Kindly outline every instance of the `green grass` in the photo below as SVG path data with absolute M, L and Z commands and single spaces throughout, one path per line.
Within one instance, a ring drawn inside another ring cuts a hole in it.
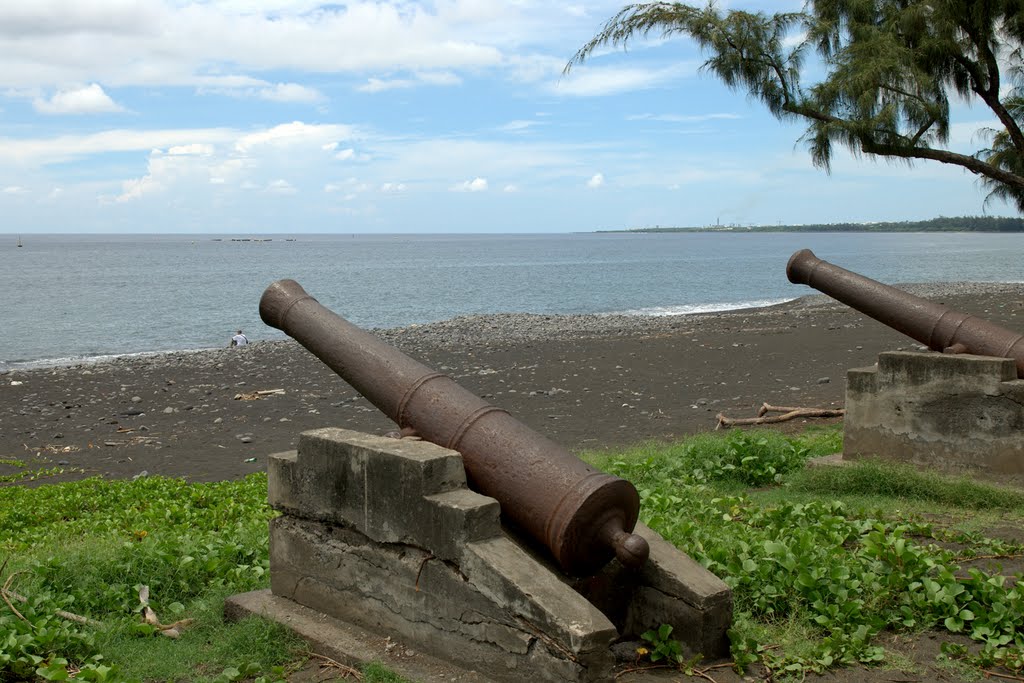
M 887 463 L 875 460 L 853 462 L 843 467 L 825 467 L 804 469 L 789 480 L 788 490 L 817 496 L 868 497 L 890 500 L 896 500 L 981 511 L 994 510 L 1006 510 L 1024 512 L 1024 491 L 998 487 L 965 477 L 951 477 L 905 465 Z
M 730 635 L 735 665 L 740 670 L 754 662 L 795 675 L 861 663 L 909 670 L 907 657 L 883 648 L 884 636 L 937 630 L 971 636 L 979 645 L 971 651 L 948 647 L 949 669 L 964 678 L 984 667 L 1002 667 L 1014 676 L 1024 671 L 1024 597 L 1018 588 L 982 572 L 958 570 L 951 546 L 961 555 L 1020 555 L 1024 547 L 985 536 L 987 526 L 1023 525 L 1024 493 L 870 460 L 841 468 L 806 468 L 807 459 L 841 450 L 840 430 L 829 427 L 790 437 L 769 430 L 703 434 L 676 444 L 644 444 L 622 451 L 584 454 L 586 460 L 634 482 L 642 497 L 642 520 L 724 580 L 734 591 L 735 620 Z M 58 680 L 77 670 L 76 679 L 91 681 L 281 681 L 308 660 L 303 644 L 279 627 L 257 618 L 228 624 L 221 617 L 225 596 L 268 586 L 267 522 L 274 514 L 266 504 L 266 476 L 253 475 L 241 481 L 198 484 L 154 477 L 118 482 L 93 479 L 68 484 L 0 488 L 0 582 L 13 575 L 11 588 L 31 599 L 17 606 L 25 621 L 0 602 L 0 683 L 43 677 Z M 174 641 L 141 624 L 139 586 L 150 586 L 150 605 L 164 622 L 187 618 L 194 622 Z M 399 683 L 402 679 L 377 663 L 363 668 L 366 682 Z M 102 622 L 105 628 L 94 629 L 53 615 L 58 608 Z

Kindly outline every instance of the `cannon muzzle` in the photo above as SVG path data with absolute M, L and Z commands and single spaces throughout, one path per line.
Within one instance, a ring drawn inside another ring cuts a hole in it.
M 564 571 L 574 575 L 585 575 L 595 572 L 615 555 L 626 566 L 639 567 L 648 558 L 649 546 L 641 536 L 631 533 L 638 518 L 640 496 L 630 482 L 597 470 L 510 416 L 505 410 L 492 406 L 445 375 L 437 373 L 348 322 L 319 303 L 294 280 L 281 280 L 268 286 L 258 306 L 264 322 L 289 334 L 395 422 L 405 434 L 414 433 L 423 439 L 461 453 L 469 482 L 477 492 L 497 499 L 504 517 L 548 549 Z
M 975 354 L 1014 359 L 1019 377 L 1024 377 L 1024 335 L 1008 330 L 976 316 L 952 310 L 944 305 L 934 303 L 844 269 L 816 257 L 810 250 L 805 249 L 794 253 L 788 262 L 786 272 L 791 282 L 810 286 L 937 351 Z

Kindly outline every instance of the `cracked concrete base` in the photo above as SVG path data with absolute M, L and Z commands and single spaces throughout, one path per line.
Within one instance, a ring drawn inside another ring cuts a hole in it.
M 849 370 L 844 425 L 844 459 L 876 456 L 954 472 L 968 473 L 1011 482 L 1024 482 L 1024 380 L 1018 379 L 1015 362 L 1011 359 L 962 354 L 887 352 L 880 354 L 876 367 Z
M 579 580 L 568 579 L 545 554 L 502 528 L 498 502 L 468 489 L 460 454 L 426 442 L 388 439 L 334 428 L 302 433 L 298 451 L 271 456 L 268 468 L 269 500 L 283 514 L 270 522 L 271 589 L 274 596 L 305 606 L 362 630 L 383 636 L 498 682 L 589 683 L 613 680 L 612 642 L 620 638 L 636 639 L 642 631 L 671 623 L 686 652 L 713 658 L 725 653 L 732 612 L 731 592 L 723 582 L 642 524 L 634 530 L 649 542 L 652 554 L 640 571 L 630 571 L 613 559 L 598 575 Z
M 403 643 L 357 627 L 350 623 L 336 619 L 287 599 L 273 595 L 269 589 L 234 595 L 225 602 L 225 618 L 233 621 L 255 616 L 278 623 L 290 629 L 309 644 L 311 651 L 348 666 L 357 667 L 373 662 L 380 662 L 391 670 L 410 680 L 422 683 L 488 683 L 490 679 L 475 671 L 468 671 L 409 647 Z

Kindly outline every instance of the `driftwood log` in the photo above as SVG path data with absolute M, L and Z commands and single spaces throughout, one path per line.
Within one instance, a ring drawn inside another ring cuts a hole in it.
M 753 425 L 778 423 L 802 417 L 835 417 L 845 415 L 845 409 L 839 409 L 795 407 L 774 406 L 764 402 L 757 413 L 757 417 L 745 418 L 731 418 L 720 413 L 716 415 L 717 422 L 715 430 L 725 427 L 743 425 Z M 771 415 L 767 413 L 780 413 L 775 415 Z

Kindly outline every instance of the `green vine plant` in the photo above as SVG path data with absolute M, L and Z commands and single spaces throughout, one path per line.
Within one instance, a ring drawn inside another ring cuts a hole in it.
M 778 674 L 799 674 L 858 664 L 876 665 L 887 657 L 878 637 L 883 631 L 917 633 L 930 629 L 968 636 L 981 647 L 976 656 L 950 645 L 945 654 L 979 667 L 1000 666 L 1017 676 L 1024 668 L 1024 584 L 996 573 L 960 566 L 963 561 L 983 553 L 996 559 L 1022 552 L 1021 544 L 1003 543 L 965 533 L 953 534 L 930 523 L 879 510 L 857 509 L 835 499 L 808 499 L 807 491 L 822 485 L 802 465 L 818 446 L 776 434 L 736 432 L 716 441 L 691 441 L 675 447 L 644 447 L 598 465 L 634 482 L 641 494 L 641 520 L 718 576 L 733 589 L 735 621 L 729 634 L 734 665 L 740 673 L 755 662 Z M 1024 509 L 1024 493 L 1006 493 L 989 488 L 990 496 L 977 496 L 972 484 L 948 491 L 912 471 L 867 464 L 841 468 L 829 476 L 854 482 L 858 476 L 878 487 L 905 486 L 904 496 L 919 496 L 925 506 L 947 496 L 951 501 L 976 499 L 979 510 L 995 499 L 1019 516 Z M 677 656 L 668 641 L 671 633 L 663 628 L 643 635 L 660 660 Z M 778 624 L 792 622 L 808 641 L 790 648 Z M 763 487 L 786 486 L 801 481 L 804 496 L 771 496 Z M 952 538 L 970 544 L 978 550 L 944 548 Z
M 678 665 L 684 661 L 684 657 L 681 644 L 678 640 L 670 638 L 673 628 L 670 624 L 661 624 L 657 630 L 648 630 L 641 635 L 642 640 L 648 642 L 651 646 L 647 653 L 651 661 L 655 663 L 664 660 Z

